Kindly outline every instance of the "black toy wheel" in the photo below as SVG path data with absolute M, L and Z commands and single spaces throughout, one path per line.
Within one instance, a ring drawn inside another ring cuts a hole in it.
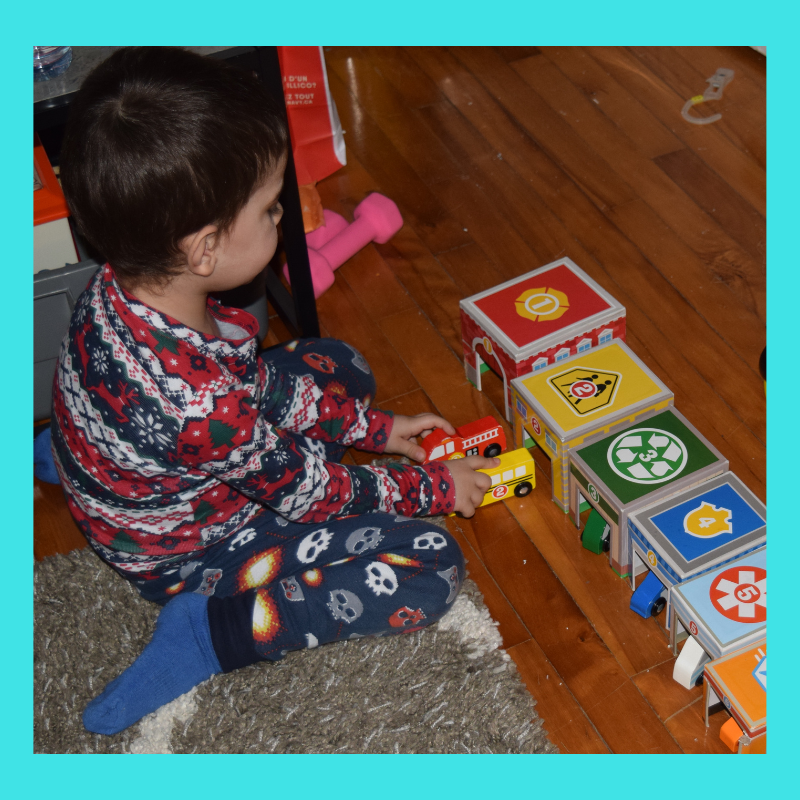
M 651 613 L 652 616 L 656 616 L 661 613 L 666 606 L 667 602 L 664 597 L 660 597 L 656 599 L 653 605 Z
M 529 482 L 525 481 L 520 483 L 516 486 L 514 490 L 514 494 L 518 497 L 523 497 L 529 494 L 532 490 L 532 486 Z
M 501 452 L 501 446 L 495 443 L 490 445 L 485 449 L 484 454 L 485 457 L 490 458 L 498 456 Z

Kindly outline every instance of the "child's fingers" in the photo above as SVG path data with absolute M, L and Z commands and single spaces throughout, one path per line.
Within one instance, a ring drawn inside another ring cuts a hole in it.
M 493 458 L 489 458 L 477 455 L 469 456 L 462 460 L 473 470 L 484 470 L 493 468 L 500 465 L 500 459 L 495 457 Z
M 411 459 L 420 462 L 424 461 L 426 454 L 425 450 L 412 440 L 403 439 L 403 440 L 398 441 L 394 451 L 397 454 L 406 456 Z
M 440 428 L 446 431 L 450 435 L 455 435 L 455 428 L 448 421 L 441 417 L 430 413 L 418 415 L 413 418 L 419 425 L 416 435 L 426 435 L 436 428 Z
M 476 485 L 479 491 L 485 494 L 486 490 L 487 492 L 491 486 L 491 478 L 484 473 L 480 472 L 476 472 Z

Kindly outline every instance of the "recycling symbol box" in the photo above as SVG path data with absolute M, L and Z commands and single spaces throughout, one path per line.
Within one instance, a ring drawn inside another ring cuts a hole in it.
M 569 510 L 569 490 L 568 451 L 592 437 L 626 421 L 632 422 L 647 412 L 665 408 L 673 404 L 674 395 L 624 342 L 616 339 L 511 381 L 513 420 L 516 447 L 523 447 L 527 439 L 532 439 L 550 459 L 553 499 L 565 512 Z
M 582 353 L 613 339 L 625 340 L 625 308 L 571 260 L 564 258 L 460 301 L 462 341 L 467 379 L 481 390 L 481 374 L 485 366 L 492 369 L 503 379 L 506 419 L 512 420 L 511 381 L 519 376 L 542 369 L 575 354 Z
M 766 506 L 730 471 L 718 476 L 629 515 L 627 524 L 632 554 L 631 584 L 635 590 L 635 576 L 643 570 L 652 571 L 665 587 L 675 586 L 766 545 Z M 664 623 L 669 627 L 671 616 L 669 608 Z
M 652 504 L 664 500 L 727 471 L 728 461 L 676 408 L 670 406 L 662 411 L 649 412 L 640 416 L 635 422 L 614 426 L 610 432 L 597 435 L 569 451 L 569 499 L 576 526 L 580 529 L 580 507 L 582 499 L 587 500 L 610 525 L 610 542 L 609 559 L 612 567 L 622 578 L 631 575 L 633 556 L 627 522 L 631 515 Z

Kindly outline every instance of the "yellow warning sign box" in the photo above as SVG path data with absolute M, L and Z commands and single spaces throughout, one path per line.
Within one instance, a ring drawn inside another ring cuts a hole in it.
M 521 447 L 527 439 L 533 439 L 551 459 L 553 498 L 565 511 L 569 509 L 567 451 L 594 434 L 608 431 L 613 425 L 634 420 L 646 412 L 665 408 L 673 403 L 673 394 L 659 378 L 622 341 L 614 340 L 599 347 L 591 349 L 515 379 L 511 382 L 513 395 L 513 417 L 516 445 Z

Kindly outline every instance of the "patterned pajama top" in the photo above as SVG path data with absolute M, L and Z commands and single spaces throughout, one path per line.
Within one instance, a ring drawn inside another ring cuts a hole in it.
M 109 264 L 99 270 L 77 302 L 60 354 L 55 378 L 52 426 L 54 459 L 74 518 L 99 555 L 129 577 L 148 578 L 235 534 L 266 506 L 292 521 L 316 523 L 338 517 L 380 511 L 412 516 L 452 512 L 456 493 L 448 469 L 442 465 L 370 467 L 344 465 L 325 460 L 322 447 L 305 446 L 303 437 L 378 452 L 385 448 L 392 425 L 392 413 L 369 408 L 332 388 L 321 390 L 310 375 L 294 375 L 278 369 L 257 355 L 257 322 L 249 313 L 209 300 L 209 308 L 223 337 L 207 336 L 144 304 L 120 287 Z

